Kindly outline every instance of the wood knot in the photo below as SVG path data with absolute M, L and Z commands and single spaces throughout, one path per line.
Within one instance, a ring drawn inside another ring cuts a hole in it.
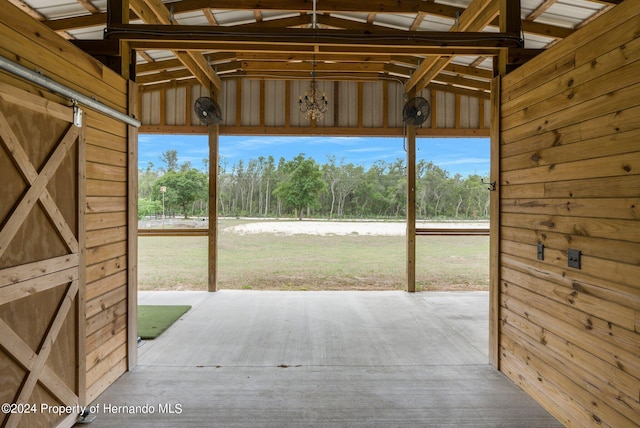
M 540 223 L 541 226 L 545 226 L 549 228 L 553 228 L 555 227 L 555 223 L 551 220 L 547 220 Z
M 587 318 L 585 322 L 585 328 L 588 330 L 592 330 L 593 328 L 593 323 L 591 319 Z
M 540 159 L 540 157 L 538 153 L 537 152 L 535 153 L 531 156 L 531 160 L 536 163 L 538 163 Z
M 624 165 L 623 166 L 623 170 L 627 172 L 630 172 L 632 169 L 630 165 L 626 164 Z
M 569 87 L 572 87 L 574 83 L 574 79 L 572 77 L 567 83 L 568 88 Z

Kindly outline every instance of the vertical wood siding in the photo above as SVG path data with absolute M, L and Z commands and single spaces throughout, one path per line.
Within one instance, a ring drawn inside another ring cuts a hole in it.
M 640 426 L 640 38 L 640 2 L 626 1 L 503 79 L 501 96 L 500 223 L 500 368 L 567 426 Z M 568 249 L 581 250 L 581 269 L 568 267 Z M 537 260 L 537 244 L 544 244 L 544 260 Z
M 126 370 L 127 354 L 126 328 L 127 314 L 127 241 L 127 134 L 126 125 L 84 107 L 86 124 L 86 200 L 81 202 L 86 205 L 86 284 L 80 284 L 86 291 L 86 349 L 86 398 L 88 402 L 92 400 Z M 127 113 L 127 82 L 119 76 L 7 2 L 0 10 L 0 38 L 12 43 L 2 43 L 0 54 L 31 69 L 37 69 L 50 78 L 98 100 L 122 112 Z M 42 89 L 7 74 L 0 74 L 1 81 L 69 106 L 69 101 L 53 95 Z M 181 119 L 177 112 L 174 121 Z M 157 120 L 149 115 L 148 120 Z

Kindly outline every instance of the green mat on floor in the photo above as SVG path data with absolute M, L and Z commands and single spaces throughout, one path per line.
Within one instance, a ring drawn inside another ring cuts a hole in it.
M 154 339 L 157 337 L 169 327 L 181 316 L 192 307 L 187 305 L 181 306 L 138 305 L 138 336 L 142 339 Z

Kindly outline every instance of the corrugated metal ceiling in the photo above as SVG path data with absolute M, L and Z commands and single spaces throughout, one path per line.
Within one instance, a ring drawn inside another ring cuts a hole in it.
M 309 27 L 312 20 L 310 1 L 298 6 L 293 1 L 291 10 L 278 10 L 267 0 L 257 3 L 266 8 L 262 10 L 249 9 L 247 1 L 240 0 L 236 3 L 225 1 L 195 2 L 191 0 L 164 3 L 178 25 L 214 25 L 234 27 L 249 24 L 253 31 L 260 31 L 260 25 L 267 25 L 271 28 L 280 21 L 287 23 L 294 21 L 294 26 Z M 322 10 L 323 0 L 318 0 L 318 16 L 321 28 L 347 28 L 358 29 L 375 28 L 408 31 L 448 31 L 456 21 L 455 10 L 458 15 L 471 4 L 472 0 L 434 0 L 435 5 L 442 5 L 443 13 L 392 13 L 385 11 L 366 11 L 368 3 L 372 9 L 382 7 L 390 2 L 362 2 L 361 11 L 343 11 L 336 7 L 329 12 Z M 547 26 L 542 30 L 524 28 L 525 48 L 544 49 L 558 40 L 557 34 L 566 34 L 614 5 L 619 1 L 581 0 L 521 0 L 521 15 L 524 22 Z M 82 40 L 101 40 L 104 32 L 107 0 L 9 0 L 15 3 L 20 2 L 33 10 L 33 14 L 60 32 L 64 37 Z M 189 78 L 158 73 L 169 69 L 162 67 L 162 63 L 175 58 L 173 51 L 156 49 L 147 51 L 138 50 L 137 63 L 158 65 L 157 69 L 158 81 Z M 214 67 L 222 77 L 247 75 L 242 65 L 248 65 L 250 61 L 267 61 L 273 59 L 266 57 L 251 60 L 245 54 L 217 63 Z M 389 59 L 386 68 L 377 67 L 379 75 L 387 74 L 409 79 L 413 71 L 427 56 L 413 55 L 415 62 L 410 68 L 406 61 Z M 457 74 L 472 80 L 474 68 L 485 70 L 492 69 L 492 59 L 477 55 L 456 56 L 450 64 L 467 67 L 470 76 L 459 70 Z M 91 22 L 80 25 L 73 18 L 82 16 L 92 18 Z M 488 25 L 483 31 L 494 32 L 498 30 Z M 240 5 L 239 9 L 229 9 L 232 4 Z M 216 4 L 223 4 L 225 8 L 215 9 Z M 203 4 L 208 5 L 212 9 L 202 9 Z M 304 10 L 292 10 L 296 6 Z M 457 75 L 448 71 L 446 75 Z M 417 1 L 416 5 L 426 4 Z M 458 83 L 449 83 L 454 87 Z M 324 61 L 320 56 L 318 62 Z

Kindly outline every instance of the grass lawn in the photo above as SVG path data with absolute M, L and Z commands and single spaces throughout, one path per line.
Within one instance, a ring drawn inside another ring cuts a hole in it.
M 371 290 L 405 289 L 405 238 L 401 236 L 374 236 L 358 235 L 336 236 L 257 234 L 239 235 L 222 230 L 219 234 L 218 286 L 223 289 L 330 290 L 354 289 Z M 489 238 L 480 236 L 456 237 L 417 237 L 417 286 L 419 290 L 488 290 L 489 252 Z M 207 290 L 207 237 L 139 237 L 139 290 Z

